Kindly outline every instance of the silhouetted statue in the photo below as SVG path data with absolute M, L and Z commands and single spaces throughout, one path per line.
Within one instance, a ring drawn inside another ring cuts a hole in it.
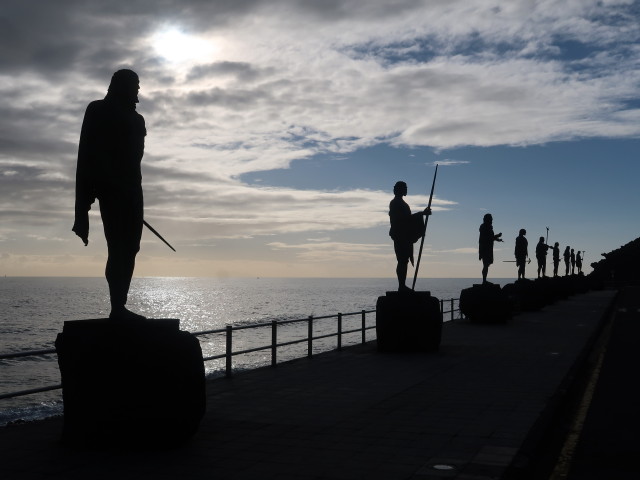
M 540 237 L 538 244 L 536 246 L 536 257 L 538 265 L 538 271 L 537 269 L 538 278 L 546 276 L 546 262 L 547 250 L 553 247 L 546 244 L 544 237 Z
M 582 258 L 581 253 L 579 250 L 576 256 L 575 263 L 578 270 L 578 274 L 582 273 Z
M 516 239 L 515 244 L 515 249 L 516 265 L 518 268 L 518 279 L 525 279 L 525 272 L 526 262 L 528 255 L 528 241 L 525 236 L 526 234 L 526 230 L 520 228 L 519 235 Z
M 412 290 L 406 284 L 406 280 L 409 260 L 414 266 L 413 245 L 417 240 L 421 238 L 424 232 L 424 225 L 422 215 L 431 215 L 431 208 L 426 208 L 421 212 L 412 215 L 409 205 L 404 201 L 402 197 L 407 195 L 408 191 L 406 183 L 402 181 L 398 181 L 394 186 L 394 199 L 390 201 L 389 209 L 390 223 L 391 225 L 389 233 L 394 242 L 394 248 L 397 260 L 397 265 L 396 272 L 399 286 L 398 290 Z
M 83 121 L 79 145 L 76 178 L 75 222 L 72 229 L 83 241 L 86 247 L 88 243 L 89 227 L 88 211 L 97 197 L 108 247 L 108 256 L 105 273 L 109 286 L 111 305 L 110 318 L 127 319 L 145 319 L 125 308 L 129 288 L 135 265 L 135 257 L 139 250 L 143 224 L 143 194 L 141 184 L 141 161 L 143 154 L 146 131 L 144 118 L 135 110 L 138 102 L 139 78 L 135 72 L 126 69 L 114 72 L 105 99 L 91 102 L 87 107 Z
M 479 237 L 479 258 L 483 263 L 482 275 L 484 284 L 486 282 L 489 267 L 493 262 L 493 245 L 495 241 L 502 242 L 502 233 L 494 234 L 492 223 L 492 214 L 484 214 L 483 221 L 479 229 L 480 234 Z
M 555 242 L 553 249 L 553 267 L 554 265 L 553 272 L 553 276 L 556 277 L 558 276 L 558 269 L 560 261 L 560 253 L 559 242 Z
M 571 269 L 571 273 L 572 275 L 575 274 L 576 259 L 573 247 L 570 252 Z
M 564 251 L 563 254 L 564 261 L 565 265 L 565 276 L 569 276 L 570 262 L 570 246 L 567 246 Z

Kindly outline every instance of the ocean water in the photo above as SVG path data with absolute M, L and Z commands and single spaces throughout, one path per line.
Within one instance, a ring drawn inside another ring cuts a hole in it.
M 236 278 L 153 278 L 133 278 L 128 304 L 131 309 L 150 318 L 179 318 L 182 330 L 197 332 L 222 328 L 230 324 L 236 326 L 331 315 L 374 310 L 377 297 L 396 288 L 396 279 Z M 65 321 L 107 317 L 109 312 L 108 289 L 104 278 L 32 277 L 0 278 L 0 354 L 53 348 L 55 339 Z M 0 394 L 61 383 L 55 354 L 0 361 Z M 62 410 L 60 390 L 9 399 L 0 399 L 0 426 L 18 419 L 30 420 L 60 414 Z M 472 285 L 478 279 L 418 279 L 416 290 L 428 290 L 439 299 L 458 298 L 461 290 Z M 234 331 L 233 351 L 269 345 L 271 341 L 271 328 L 259 328 Z M 252 369 L 270 363 L 270 350 L 233 357 L 234 370 Z M 204 357 L 224 353 L 225 339 L 223 333 L 199 337 Z M 278 342 L 306 338 L 307 323 L 281 325 L 278 330 Z M 306 343 L 278 349 L 278 362 L 306 355 Z M 337 320 L 333 318 L 314 321 L 314 336 L 336 332 Z M 224 360 L 205 362 L 207 376 L 223 375 Z M 314 352 L 335 349 L 336 337 L 314 342 Z M 361 320 L 360 314 L 343 318 L 343 330 L 359 328 Z M 343 346 L 361 342 L 360 332 L 343 337 Z M 367 315 L 367 325 L 375 325 L 375 312 Z M 369 330 L 366 339 L 375 339 L 375 330 Z M 507 283 L 498 279 L 495 283 Z

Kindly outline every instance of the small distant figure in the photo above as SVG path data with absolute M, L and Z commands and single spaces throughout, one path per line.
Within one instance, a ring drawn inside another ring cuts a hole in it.
M 558 271 L 560 260 L 560 253 L 559 242 L 555 242 L 553 249 L 553 277 L 558 277 Z
M 569 276 L 570 262 L 570 246 L 567 246 L 564 251 L 563 254 L 564 261 L 565 265 L 565 276 Z
M 579 250 L 576 256 L 575 261 L 575 263 L 578 271 L 578 275 L 582 273 L 582 258 L 581 253 Z
M 570 252 L 571 270 L 571 274 L 573 275 L 575 274 L 576 258 L 573 247 Z
M 143 195 L 141 183 L 141 160 L 143 156 L 146 131 L 144 118 L 136 110 L 139 88 L 139 77 L 135 72 L 125 69 L 114 73 L 105 98 L 91 102 L 87 107 L 82 126 L 78 152 L 76 179 L 75 222 L 72 229 L 87 246 L 89 233 L 89 210 L 97 197 L 108 248 L 108 256 L 105 273 L 109 287 L 111 306 L 110 318 L 139 320 L 145 317 L 129 311 L 125 306 L 135 265 L 135 258 L 140 246 L 143 224 Z
M 479 258 L 483 263 L 482 275 L 483 279 L 483 284 L 487 282 L 487 278 L 489 266 L 493 263 L 493 245 L 495 241 L 502 242 L 502 233 L 494 234 L 492 223 L 493 218 L 491 214 L 484 214 L 483 221 L 479 229 L 480 234 L 479 237 Z
M 525 236 L 527 231 L 524 229 L 520 229 L 518 237 L 516 237 L 515 246 L 515 251 L 516 265 L 518 268 L 518 279 L 525 279 L 525 272 L 526 262 L 528 255 L 528 241 Z
M 553 248 L 545 243 L 545 238 L 541 236 L 537 245 L 536 246 L 536 257 L 538 265 L 537 273 L 539 278 L 546 277 L 546 263 L 547 249 Z
M 398 181 L 394 186 L 394 197 L 389 204 L 390 228 L 389 234 L 394 242 L 394 248 L 397 260 L 396 272 L 399 286 L 397 290 L 402 291 L 411 290 L 406 284 L 406 280 L 409 260 L 414 266 L 413 244 L 422 237 L 424 230 L 423 215 L 431 215 L 431 209 L 427 207 L 421 212 L 412 214 L 409 206 L 402 197 L 406 196 L 408 192 L 408 188 L 406 183 L 402 181 Z

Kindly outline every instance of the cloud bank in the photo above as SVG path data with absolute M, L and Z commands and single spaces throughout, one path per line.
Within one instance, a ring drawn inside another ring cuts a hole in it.
M 143 171 L 148 216 L 172 221 L 171 234 L 184 242 L 263 235 L 368 228 L 385 223 L 389 193 L 361 189 L 312 191 L 243 184 L 238 178 L 245 173 L 288 168 L 292 162 L 328 153 L 342 155 L 373 146 L 429 147 L 438 151 L 462 146 L 531 145 L 560 140 L 599 137 L 626 138 L 640 135 L 639 83 L 640 60 L 638 6 L 630 0 L 564 2 L 516 0 L 507 3 L 487 0 L 438 2 L 414 0 L 317 2 L 308 0 L 177 1 L 163 0 L 33 2 L 8 0 L 0 16 L 0 187 L 0 238 L 6 244 L 19 240 L 24 228 L 34 228 L 47 235 L 63 238 L 72 215 L 75 157 L 83 112 L 89 101 L 104 96 L 111 75 L 117 68 L 132 67 L 141 77 L 140 112 L 146 117 L 148 133 Z M 157 39 L 165 32 L 177 32 L 191 42 L 173 46 L 171 56 Z M 455 199 L 437 199 L 435 206 L 455 206 Z

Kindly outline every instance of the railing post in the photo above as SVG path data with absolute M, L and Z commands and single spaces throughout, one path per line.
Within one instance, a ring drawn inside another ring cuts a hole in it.
M 308 319 L 308 357 L 312 357 L 313 352 L 312 348 L 313 348 L 312 344 L 313 340 L 313 316 L 309 316 Z
M 454 300 L 453 298 L 450 300 L 451 304 L 451 321 L 455 320 L 454 319 Z
M 232 372 L 232 326 L 227 324 L 226 329 L 226 376 L 231 378 Z
M 342 313 L 338 313 L 338 326 L 337 345 L 337 349 L 340 350 L 342 349 Z
M 442 299 L 440 299 L 440 309 L 442 314 L 444 315 L 444 300 Z
M 362 342 L 363 344 L 366 343 L 366 312 L 364 309 L 361 311 L 362 331 Z
M 271 362 L 272 366 L 276 366 L 277 362 L 277 356 L 276 358 L 277 352 L 277 321 L 273 319 L 272 324 L 272 335 L 271 358 Z

